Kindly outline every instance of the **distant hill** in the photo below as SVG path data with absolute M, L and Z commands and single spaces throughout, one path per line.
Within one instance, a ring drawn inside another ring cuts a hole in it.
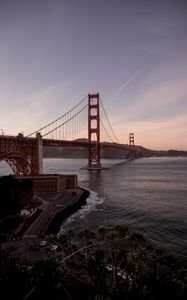
M 88 150 L 84 148 L 66 147 L 45 147 L 44 150 L 44 157 L 49 158 L 87 158 L 88 154 Z M 171 150 L 166 151 L 158 150 L 151 150 L 137 145 L 135 146 L 137 157 L 151 157 L 155 156 L 159 157 L 164 156 L 168 156 L 172 157 L 179 156 L 187 157 L 187 151 Z M 128 158 L 128 151 L 119 148 L 119 149 L 113 147 L 114 143 L 106 143 L 112 147 L 101 148 L 101 158 L 112 159 L 121 159 Z M 81 139 L 85 141 L 87 139 Z

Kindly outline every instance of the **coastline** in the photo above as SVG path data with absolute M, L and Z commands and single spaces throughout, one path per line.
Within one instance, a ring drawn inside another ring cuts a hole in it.
M 45 234 L 56 233 L 57 233 L 60 227 L 64 220 L 80 209 L 82 206 L 86 204 L 86 201 L 90 194 L 90 193 L 88 190 L 84 189 L 83 190 L 82 194 L 77 197 L 76 201 L 75 201 L 70 205 L 64 208 L 60 211 L 55 214 L 46 231 Z
M 35 244 L 39 244 L 41 240 L 45 239 L 49 234 L 53 233 L 57 233 L 64 219 L 68 217 L 79 209 L 86 204 L 86 201 L 90 194 L 89 191 L 81 187 L 77 187 L 76 189 L 68 189 L 63 192 L 53 193 L 43 193 L 38 196 L 41 201 L 42 201 L 42 205 L 37 208 L 36 212 L 38 211 L 40 212 L 34 220 L 30 223 L 28 227 L 23 226 L 17 234 L 17 236 L 12 240 L 8 240 L 5 242 L 1 243 L 1 250 L 6 253 L 16 255 L 22 259 L 26 259 L 30 258 L 31 260 L 40 258 L 43 251 L 33 251 L 31 245 Z M 23 227 L 25 228 L 24 232 L 23 232 Z
M 38 209 L 42 210 L 38 216 L 31 224 L 27 230 L 23 233 L 23 238 L 36 237 L 42 237 L 51 233 L 57 232 L 60 227 L 62 223 L 64 218 L 66 218 L 79 209 L 82 205 L 86 204 L 86 200 L 90 193 L 86 190 L 82 188 L 78 187 L 75 189 L 68 189 L 61 192 L 51 192 L 53 193 L 48 192 L 39 194 L 38 197 L 42 204 Z

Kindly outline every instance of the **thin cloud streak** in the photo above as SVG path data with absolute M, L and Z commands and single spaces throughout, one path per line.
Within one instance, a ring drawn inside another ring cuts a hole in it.
M 127 88 L 130 83 L 137 77 L 138 71 L 138 70 L 132 75 L 134 76 L 131 76 L 128 80 L 124 82 L 122 86 L 118 89 L 114 96 L 113 96 L 107 105 L 111 104 L 112 102 L 116 100 L 120 93 L 126 88 Z
M 160 83 L 153 87 L 151 85 L 147 90 L 146 92 L 144 89 L 144 94 L 139 96 L 138 100 L 134 103 L 130 104 L 126 108 L 126 114 L 125 121 L 138 119 L 138 116 L 141 116 L 141 111 L 144 115 L 146 111 L 147 112 L 150 113 L 150 110 L 154 111 L 154 109 L 162 109 L 163 104 L 164 105 L 171 105 L 178 99 L 187 95 L 187 89 L 186 91 L 187 81 L 187 77 L 182 77 L 182 78 L 174 80 L 174 81 Z
M 134 46 L 130 47 L 133 49 L 149 52 L 157 55 L 161 55 L 164 54 L 163 51 L 163 49 L 159 49 L 154 47 L 154 48 L 142 46 Z

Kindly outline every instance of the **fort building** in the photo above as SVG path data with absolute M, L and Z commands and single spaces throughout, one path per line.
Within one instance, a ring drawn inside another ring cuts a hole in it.
M 23 180 L 28 179 L 32 180 L 33 186 L 34 191 L 38 193 L 47 192 L 61 192 L 65 190 L 66 189 L 76 189 L 77 187 L 77 175 L 73 174 L 40 174 L 42 175 L 31 176 L 27 176 L 15 177 L 19 180 Z

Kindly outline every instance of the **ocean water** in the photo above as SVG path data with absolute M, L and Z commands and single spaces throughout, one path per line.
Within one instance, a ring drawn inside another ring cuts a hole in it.
M 145 235 L 147 238 L 160 247 L 169 248 L 173 249 L 180 253 L 187 254 L 187 158 L 144 158 L 131 161 L 119 160 L 103 160 L 102 165 L 109 168 L 109 170 L 95 171 L 81 170 L 80 168 L 86 165 L 87 160 L 44 159 L 44 168 L 46 173 L 74 173 L 78 175 L 79 185 L 89 189 L 91 193 L 86 205 L 80 210 L 65 221 L 62 225 L 63 228 L 69 226 L 77 228 L 78 230 L 86 227 L 93 228 L 103 225 L 126 224 L 130 229 L 135 230 Z
M 143 158 L 130 161 L 124 160 L 102 160 L 102 165 L 109 168 L 108 170 L 96 171 L 81 170 L 88 162 L 83 159 L 44 159 L 44 173 L 51 173 L 78 174 L 78 184 L 90 191 L 90 196 L 87 200 L 87 204 L 67 219 L 62 224 L 62 229 L 70 226 L 79 230 L 87 227 L 91 229 L 95 228 L 100 225 L 126 224 L 130 229 L 140 232 L 153 243 L 160 247 L 172 249 L 187 256 L 187 158 L 178 157 L 176 158 L 155 158 Z M 6 164 L 0 163 L 0 174 L 10 173 Z

